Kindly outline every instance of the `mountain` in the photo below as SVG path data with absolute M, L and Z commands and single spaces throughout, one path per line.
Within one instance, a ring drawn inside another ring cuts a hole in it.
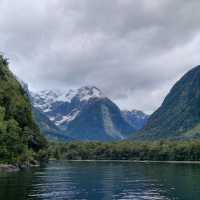
M 60 140 L 69 141 L 73 141 L 73 138 L 68 137 L 68 136 L 61 131 L 58 126 L 57 126 L 51 121 L 49 119 L 43 112 L 38 109 L 33 107 L 33 115 L 35 119 L 35 120 L 40 128 L 41 132 L 50 140 Z
M 71 138 L 62 133 L 58 126 L 57 126 L 47 117 L 43 111 L 33 106 L 32 107 L 32 111 L 34 119 L 35 120 L 37 124 L 40 129 L 40 130 L 45 136 L 47 138 L 50 140 L 60 140 L 69 141 L 73 141 L 73 138 Z M 23 89 L 26 93 L 28 97 L 31 102 L 33 101 L 32 94 L 29 90 L 28 84 L 23 81 L 17 77 L 16 78 L 19 82 L 21 85 Z
M 200 134 L 200 66 L 197 66 L 184 75 L 174 86 L 169 93 L 165 99 L 163 103 L 159 109 L 151 115 L 146 126 L 142 131 L 135 134 L 134 138 L 147 139 L 162 139 L 171 138 L 182 139 L 199 138 Z
M 65 135 L 75 139 L 82 140 L 99 140 L 103 141 L 114 140 L 118 140 L 126 138 L 130 133 L 135 131 L 135 128 L 130 125 L 124 118 L 119 108 L 109 99 L 96 87 L 92 86 L 86 86 L 75 90 L 71 90 L 65 93 L 59 91 L 47 90 L 36 93 L 31 93 L 31 96 L 33 107 L 42 112 L 55 126 L 59 128 L 60 132 Z
M 11 72 L 8 67 L 8 61 L 2 56 L 0 56 L 0 153 L 1 161 L 10 162 L 16 162 L 26 160 L 28 156 L 28 151 L 30 156 L 32 152 L 37 152 L 41 149 L 46 145 L 46 141 L 40 133 L 39 129 L 36 124 L 32 116 L 32 107 L 28 97 L 21 85 L 16 78 Z
M 104 141 L 113 140 L 118 140 L 126 138 L 132 131 L 135 131 L 133 127 L 128 124 L 124 119 L 119 109 L 112 101 L 107 98 L 93 98 L 95 99 L 90 99 L 82 108 L 76 118 L 70 122 L 67 129 L 70 134 L 83 140 L 106 140 Z
M 123 110 L 125 111 L 122 111 L 123 116 L 126 121 L 132 126 L 136 129 L 134 130 L 139 130 L 143 128 L 144 128 L 144 127 L 147 123 L 149 117 L 150 116 L 141 111 L 135 110 L 130 111 L 126 110 Z
M 87 86 L 88 87 L 83 87 L 76 90 L 71 90 L 67 93 L 56 90 L 55 91 L 51 90 L 45 90 L 35 94 L 33 93 L 32 92 L 32 97 L 33 107 L 37 108 L 45 113 L 51 121 L 55 123 L 56 125 L 64 128 L 65 129 L 69 122 L 73 120 L 80 111 L 81 108 L 86 104 L 87 104 L 88 100 L 95 98 L 104 98 L 103 94 L 102 93 L 99 89 L 95 87 L 91 87 Z

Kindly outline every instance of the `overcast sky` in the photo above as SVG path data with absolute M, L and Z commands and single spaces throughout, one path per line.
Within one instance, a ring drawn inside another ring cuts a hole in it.
M 95 85 L 101 89 L 123 109 L 139 109 L 149 113 L 155 110 L 162 102 L 172 85 L 188 70 L 194 66 L 200 64 L 200 11 L 200 0 L 33 0 L 0 0 L 0 51 L 10 58 L 11 70 L 23 80 L 29 84 L 30 89 L 36 90 L 60 88 L 66 90 L 86 85 Z

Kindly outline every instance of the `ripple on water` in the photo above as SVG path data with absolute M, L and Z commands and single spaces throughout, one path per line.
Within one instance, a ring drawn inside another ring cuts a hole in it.
M 50 162 L 47 167 L 42 168 L 28 172 L 22 172 L 11 175 L 0 176 L 0 199 L 13 200 L 65 200 L 91 200 L 141 200 L 191 200 L 199 200 L 200 191 L 196 186 L 200 184 L 200 168 L 190 168 L 189 175 L 187 169 L 183 168 L 180 174 L 180 168 L 175 167 L 172 165 L 150 165 L 127 163 L 95 163 L 89 162 L 85 163 L 77 162 Z M 195 176 L 191 176 L 194 172 Z

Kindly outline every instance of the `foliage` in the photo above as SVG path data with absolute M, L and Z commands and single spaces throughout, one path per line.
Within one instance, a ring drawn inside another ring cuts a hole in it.
M 32 116 L 31 105 L 29 101 L 28 97 L 15 77 L 10 71 L 8 67 L 8 60 L 0 55 L 0 163 L 18 163 L 20 164 L 32 162 L 37 158 L 37 153 L 47 145 L 46 141 L 40 133 L 38 128 L 34 121 Z
M 193 141 L 174 141 L 140 142 L 134 142 L 128 141 L 107 143 L 93 142 L 81 142 L 59 143 L 52 143 L 49 147 L 49 152 L 52 158 L 58 159 L 77 160 L 136 160 L 167 161 L 200 161 L 200 141 L 195 140 Z
M 163 103 L 159 109 L 151 115 L 145 128 L 133 136 L 133 139 L 138 139 L 142 140 L 146 139 L 150 140 L 172 138 L 180 139 L 195 138 L 199 138 L 200 134 L 199 126 L 200 118 L 200 73 L 200 66 L 197 66 L 184 75 L 174 86 L 169 93 L 165 99 Z

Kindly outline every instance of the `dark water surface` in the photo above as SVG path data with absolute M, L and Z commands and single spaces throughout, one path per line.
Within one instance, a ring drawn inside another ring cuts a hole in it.
M 135 200 L 166 200 L 170 199 L 177 200 L 200 200 L 200 164 L 174 164 L 144 163 L 116 162 L 78 162 L 52 161 L 46 166 L 31 170 L 14 173 L 0 173 L 0 200 L 72 200 L 81 200 L 85 199 L 94 200 L 130 199 Z

